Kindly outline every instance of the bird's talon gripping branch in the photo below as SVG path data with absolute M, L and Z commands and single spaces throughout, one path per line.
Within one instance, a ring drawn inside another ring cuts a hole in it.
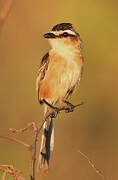
M 54 107 L 54 111 L 55 110 L 57 114 L 61 111 L 60 110 L 58 107 Z
M 57 114 L 54 112 L 53 111 L 50 115 L 50 118 L 56 118 Z
M 58 109 L 60 108 L 54 107 L 54 109 L 50 115 L 51 118 L 56 118 L 58 113 L 59 113 L 60 110 Z
M 73 112 L 74 110 L 74 105 L 73 107 L 69 107 L 64 111 L 67 113 Z
M 68 108 L 67 110 L 66 108 L 65 113 L 69 113 L 70 112 Z
M 66 113 L 73 112 L 75 107 L 74 105 L 69 102 L 65 100 L 64 103 L 66 103 L 68 107 L 65 111 Z

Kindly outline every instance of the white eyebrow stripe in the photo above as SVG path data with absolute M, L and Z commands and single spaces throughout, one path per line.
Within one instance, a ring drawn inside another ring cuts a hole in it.
M 58 36 L 66 32 L 69 34 L 74 35 L 76 35 L 76 33 L 70 30 L 63 30 L 65 31 L 59 30 L 61 31 L 52 31 L 50 32 Z

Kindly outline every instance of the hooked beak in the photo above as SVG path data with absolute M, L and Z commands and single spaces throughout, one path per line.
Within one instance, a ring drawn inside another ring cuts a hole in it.
M 51 33 L 46 33 L 45 35 L 44 33 L 44 38 L 55 38 L 56 37 L 55 34 Z

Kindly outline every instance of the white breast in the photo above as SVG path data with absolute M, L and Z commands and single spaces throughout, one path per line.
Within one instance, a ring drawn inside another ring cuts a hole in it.
M 74 45 L 68 44 L 68 45 L 63 42 L 63 41 L 57 39 L 51 40 L 50 41 L 52 47 L 52 51 L 53 51 L 64 59 L 62 60 L 65 61 L 66 69 L 64 66 L 65 72 L 65 74 L 63 71 L 61 78 L 61 83 L 69 84 L 67 86 L 69 87 L 73 87 L 75 85 L 79 78 L 80 74 L 80 71 L 81 67 L 80 69 L 78 68 L 77 59 L 78 58 L 77 55 L 78 49 L 73 46 Z
M 52 40 L 50 41 L 52 46 L 53 47 L 51 51 L 58 55 L 62 58 L 63 58 L 63 61 L 62 66 L 64 66 L 60 68 L 60 71 L 57 67 L 57 75 L 59 70 L 59 74 L 58 78 L 59 86 L 60 87 L 58 91 L 59 91 L 60 97 L 61 98 L 65 97 L 66 94 L 68 90 L 74 87 L 78 81 L 80 77 L 81 71 L 81 67 L 79 67 L 77 61 L 78 63 L 78 59 L 77 52 L 78 54 L 78 49 L 71 45 L 67 45 L 62 42 L 63 41 L 56 40 Z
M 64 58 L 65 59 L 71 60 L 71 59 L 75 58 L 75 54 L 77 51 L 77 47 L 76 49 L 73 45 L 69 44 L 68 45 L 64 43 L 65 42 L 60 39 L 52 39 L 50 40 L 49 41 L 52 47 L 52 51 L 53 51 L 57 54 Z
M 62 73 L 61 78 L 60 80 L 61 84 L 66 84 L 67 89 L 71 89 L 77 82 L 80 76 L 80 72 L 81 73 L 76 62 L 77 61 L 72 60 L 71 61 L 67 61 L 67 65 L 65 69 L 65 72 Z

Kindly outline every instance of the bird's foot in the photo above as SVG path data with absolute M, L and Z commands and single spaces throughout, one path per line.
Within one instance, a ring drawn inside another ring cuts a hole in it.
M 51 108 L 52 112 L 51 110 L 50 117 L 52 118 L 56 118 L 58 113 L 59 113 L 60 109 L 59 108 L 54 106 L 49 103 L 44 99 L 41 101 Z
M 65 100 L 64 101 L 65 104 L 66 102 L 67 106 L 64 106 L 63 108 L 63 106 L 59 108 L 54 106 L 46 101 L 44 98 L 42 101 L 44 103 L 49 107 L 50 107 L 51 111 L 49 116 L 52 118 L 56 118 L 58 113 L 61 111 L 65 110 L 66 113 L 73 112 L 75 108 L 84 104 L 84 102 L 79 103 L 81 104 L 74 105 L 69 102 Z
M 60 110 L 59 109 L 59 108 L 53 106 L 52 113 L 51 111 L 50 117 L 52 118 L 56 118 Z
M 67 113 L 73 112 L 75 107 L 75 106 L 69 102 L 65 100 L 64 103 L 68 104 L 67 105 L 67 107 L 65 111 Z
M 67 105 L 67 108 L 65 110 L 66 113 L 73 112 L 75 108 L 84 104 L 84 102 L 79 103 L 81 104 L 74 105 L 69 102 L 65 100 L 64 99 L 64 103 L 68 104 Z

